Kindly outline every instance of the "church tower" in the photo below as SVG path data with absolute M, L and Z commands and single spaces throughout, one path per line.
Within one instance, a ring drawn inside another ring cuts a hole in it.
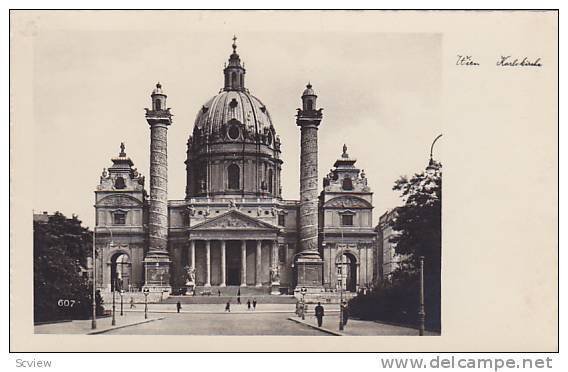
M 150 145 L 150 196 L 148 216 L 149 246 L 144 262 L 145 270 L 145 287 L 152 291 L 166 291 L 171 292 L 170 279 L 170 260 L 168 250 L 168 222 L 167 189 L 167 130 L 172 121 L 170 110 L 166 105 L 167 96 L 163 91 L 159 82 L 151 94 L 152 108 L 146 110 L 146 119 L 150 127 L 151 140 Z
M 322 119 L 322 109 L 316 109 L 317 96 L 309 82 L 302 95 L 302 109 L 298 109 L 296 124 L 301 128 L 300 188 L 299 238 L 299 252 L 295 264 L 297 281 L 296 292 L 302 289 L 318 292 L 322 287 L 323 262 L 318 251 L 318 128 Z

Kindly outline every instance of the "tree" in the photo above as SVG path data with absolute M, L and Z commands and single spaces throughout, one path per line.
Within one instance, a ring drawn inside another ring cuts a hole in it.
M 71 218 L 67 218 L 57 211 L 47 222 L 34 221 L 34 321 L 43 321 L 70 318 L 85 318 L 90 315 L 91 291 L 87 276 L 82 275 L 87 264 L 87 258 L 90 254 L 91 250 L 92 233 L 86 228 L 81 226 L 81 222 L 75 215 Z
M 392 222 L 393 229 L 397 232 L 390 240 L 395 246 L 395 251 L 401 258 L 399 266 L 393 274 L 393 281 L 403 281 L 410 282 L 418 280 L 419 260 L 422 255 L 424 260 L 425 304 L 427 316 L 427 324 L 435 328 L 440 328 L 441 276 L 441 216 L 442 194 L 442 165 L 432 159 L 424 172 L 415 174 L 412 178 L 402 177 L 396 181 L 393 190 L 400 191 L 405 204 L 397 210 L 397 216 Z

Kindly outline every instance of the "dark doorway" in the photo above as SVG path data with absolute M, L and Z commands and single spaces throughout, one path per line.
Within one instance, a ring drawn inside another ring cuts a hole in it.
M 347 253 L 343 253 L 340 257 L 337 263 L 338 269 L 338 280 L 344 291 L 352 292 L 356 292 L 357 280 L 357 265 L 355 257 L 351 254 Z
M 124 290 L 128 290 L 130 286 L 130 273 L 131 269 L 129 257 L 126 253 L 117 253 L 112 257 L 111 262 L 111 291 L 117 290 L 118 291 Z
M 226 248 L 226 267 L 227 271 L 226 275 L 227 285 L 231 286 L 240 285 L 241 283 L 241 241 L 228 241 Z

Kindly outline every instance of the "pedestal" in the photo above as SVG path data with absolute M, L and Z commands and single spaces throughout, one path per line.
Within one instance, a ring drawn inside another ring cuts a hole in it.
M 323 261 L 317 253 L 301 255 L 297 258 L 295 265 L 296 268 L 297 284 L 295 292 L 303 288 L 305 288 L 311 292 L 319 292 L 323 291 Z
M 145 283 L 143 289 L 147 289 L 151 292 L 163 292 L 171 293 L 170 276 L 170 264 L 171 262 L 167 256 L 147 256 L 144 260 Z

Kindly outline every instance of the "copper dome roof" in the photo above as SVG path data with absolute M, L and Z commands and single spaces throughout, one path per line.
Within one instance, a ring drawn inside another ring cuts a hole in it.
M 195 120 L 194 129 L 198 129 L 203 131 L 203 133 L 220 133 L 222 126 L 235 121 L 245 125 L 250 132 L 255 133 L 262 133 L 267 129 L 272 128 L 272 122 L 266 106 L 258 99 L 245 90 L 231 90 L 227 91 L 223 91 L 206 102 L 199 111 Z

